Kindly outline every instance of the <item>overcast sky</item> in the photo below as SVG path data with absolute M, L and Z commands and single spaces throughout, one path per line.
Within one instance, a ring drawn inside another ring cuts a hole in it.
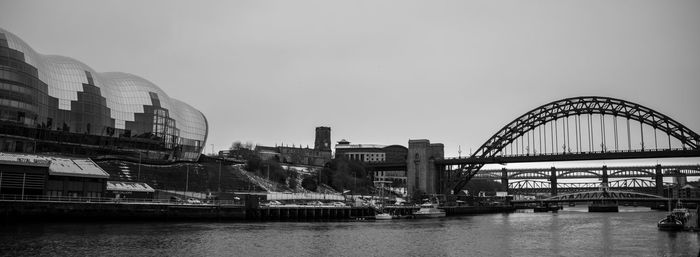
M 122 1 L 2 1 L 0 5 L 0 26 L 19 36 L 40 53 L 73 57 L 101 72 L 120 71 L 134 74 L 154 82 L 172 97 L 184 101 L 203 112 L 210 125 L 206 152 L 228 148 L 235 140 L 271 145 L 282 143 L 314 147 L 314 126 L 331 126 L 333 142 L 345 138 L 354 143 L 397 144 L 407 145 L 408 139 L 424 138 L 445 144 L 447 156 L 456 156 L 460 144 L 465 155 L 471 148 L 475 150 L 503 126 L 533 108 L 562 98 L 586 95 L 609 96 L 639 103 L 668 115 L 697 132 L 700 128 L 700 1 L 405 1 Z

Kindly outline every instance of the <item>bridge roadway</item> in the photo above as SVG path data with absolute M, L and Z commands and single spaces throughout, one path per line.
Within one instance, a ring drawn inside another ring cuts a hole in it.
M 622 159 L 664 158 L 691 157 L 700 157 L 700 150 L 688 149 L 652 149 L 650 150 L 617 150 L 582 152 L 572 153 L 548 153 L 509 155 L 486 157 L 447 158 L 435 160 L 436 165 L 453 166 L 464 165 L 487 164 L 522 163 L 529 162 L 544 162 L 567 161 L 585 161 L 589 160 Z
M 669 200 L 672 202 L 676 202 L 679 200 L 685 202 L 700 203 L 700 198 L 649 198 L 640 197 L 636 198 L 611 198 L 606 200 L 610 201 L 629 202 L 668 202 Z M 584 198 L 568 199 L 562 199 L 558 198 L 556 199 L 536 199 L 512 200 L 511 203 L 515 205 L 520 204 L 539 203 L 546 202 L 550 203 L 573 202 L 590 202 L 595 201 L 601 199 L 588 199 Z

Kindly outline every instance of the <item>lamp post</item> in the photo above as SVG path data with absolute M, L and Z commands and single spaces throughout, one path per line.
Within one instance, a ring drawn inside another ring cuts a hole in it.
M 414 176 L 413 195 L 410 197 L 415 197 L 418 192 L 419 186 L 419 169 L 420 157 L 419 153 L 416 153 L 414 159 L 415 169 Z
M 141 153 L 139 150 L 139 161 L 138 170 L 137 177 L 137 181 L 140 181 L 140 177 L 141 165 L 142 160 Z
M 222 160 L 217 161 L 219 162 L 219 166 L 218 181 L 218 192 L 221 193 L 221 172 Z
M 189 180 L 188 181 L 189 166 L 186 166 L 186 181 L 185 196 L 187 196 Z

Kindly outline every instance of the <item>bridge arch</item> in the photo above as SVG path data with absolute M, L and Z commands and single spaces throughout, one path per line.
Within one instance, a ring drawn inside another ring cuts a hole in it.
M 521 171 L 523 172 L 519 172 L 513 173 L 514 174 L 508 176 L 508 179 L 519 179 L 519 177 L 517 176 L 529 174 L 534 174 L 541 175 L 543 179 L 544 178 L 548 178 L 550 175 L 549 173 L 537 171 L 536 172 L 530 171 Z
M 655 175 L 655 172 L 651 172 L 651 171 L 640 168 L 641 169 L 629 169 L 617 170 L 610 173 L 609 176 L 614 176 L 620 174 L 628 173 L 630 172 L 634 172 L 646 174 L 652 177 Z
M 545 104 L 527 112 L 506 125 L 497 132 L 472 154 L 470 158 L 488 159 L 496 157 L 508 146 L 521 141 L 538 127 L 548 124 L 557 124 L 557 120 L 566 118 L 568 123 L 568 118 L 573 116 L 580 121 L 582 115 L 589 115 L 589 123 L 593 114 L 601 116 L 601 123 L 605 123 L 603 116 L 609 116 L 627 118 L 628 137 L 629 133 L 629 120 L 638 121 L 641 131 L 641 150 L 644 151 L 644 138 L 643 125 L 651 126 L 656 131 L 660 131 L 668 136 L 669 148 L 671 148 L 671 137 L 679 141 L 683 149 L 698 150 L 700 145 L 700 135 L 673 119 L 657 111 L 641 105 L 620 99 L 596 96 L 584 96 L 562 99 Z M 460 171 L 457 177 L 459 178 L 453 186 L 453 192 L 459 192 L 466 184 L 484 165 L 483 163 L 473 163 L 465 166 Z M 567 153 L 565 144 L 561 154 L 572 154 L 570 146 Z M 553 145 L 552 150 L 557 150 L 560 144 Z M 601 144 L 602 151 L 605 152 L 606 146 Z M 533 155 L 537 154 L 533 148 Z M 604 130 L 601 136 L 605 137 Z M 615 125 L 617 129 L 617 119 Z M 528 136 L 528 146 L 530 141 Z
M 571 171 L 567 171 L 562 173 L 558 175 L 558 178 L 565 179 L 567 178 L 566 175 L 578 173 L 584 173 L 591 174 L 597 177 L 602 177 L 602 175 L 592 171 L 586 171 L 575 170 Z

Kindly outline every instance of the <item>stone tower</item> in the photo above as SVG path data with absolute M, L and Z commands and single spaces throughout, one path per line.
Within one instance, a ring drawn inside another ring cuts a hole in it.
M 326 127 L 320 126 L 322 127 L 316 127 L 315 136 L 315 146 L 314 148 L 315 150 L 331 152 L 331 129 L 330 127 Z
M 444 159 L 444 145 L 440 143 L 430 143 L 430 141 L 425 139 L 417 139 L 415 140 L 409 140 L 408 154 L 407 159 L 407 190 L 409 195 L 420 194 L 435 194 L 440 192 L 438 177 L 438 171 L 435 166 L 434 161 L 436 159 Z

